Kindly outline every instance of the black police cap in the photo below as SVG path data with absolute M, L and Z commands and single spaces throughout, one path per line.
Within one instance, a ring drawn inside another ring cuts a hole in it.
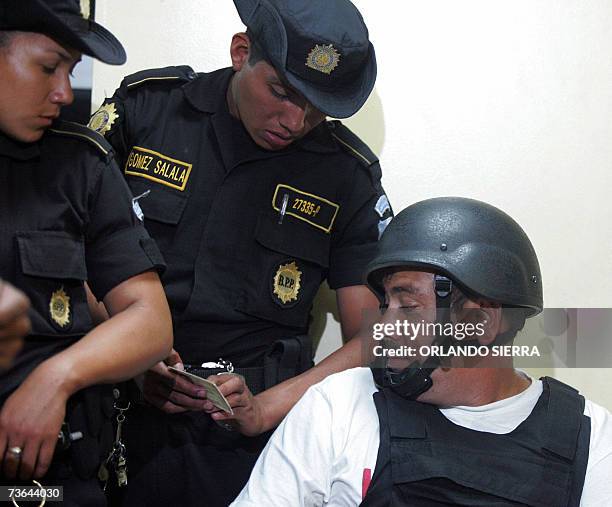
M 266 56 L 267 61 L 284 77 L 289 84 L 303 94 L 317 109 L 330 116 L 344 118 L 351 116 L 362 107 L 374 87 L 377 71 L 374 47 L 369 40 L 367 28 L 359 11 L 349 0 L 233 0 L 243 22 L 247 26 Z
M 126 62 L 126 53 L 120 42 L 106 29 L 90 19 L 89 6 L 89 1 L 69 0 L 0 0 L 0 30 L 10 30 L 36 32 L 48 35 L 66 45 L 109 64 L 119 65 Z

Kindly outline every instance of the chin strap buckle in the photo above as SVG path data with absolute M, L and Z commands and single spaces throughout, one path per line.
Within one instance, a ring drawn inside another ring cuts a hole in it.
M 452 291 L 452 281 L 448 278 L 444 276 L 440 275 L 435 275 L 435 291 L 437 298 L 445 298 L 449 296 Z

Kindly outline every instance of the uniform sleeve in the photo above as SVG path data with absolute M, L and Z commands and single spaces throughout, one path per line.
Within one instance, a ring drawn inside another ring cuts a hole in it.
M 372 181 L 371 175 L 366 171 L 371 170 L 375 173 L 381 174 L 376 162 L 376 170 L 357 168 L 349 193 L 340 211 L 337 229 L 336 238 L 332 240 L 332 249 L 330 257 L 329 284 L 332 289 L 362 284 L 366 266 L 374 257 L 379 237 L 392 218 L 393 212 L 387 197 L 378 180 Z
M 179 66 L 156 69 L 149 69 L 138 72 L 124 78 L 119 87 L 111 97 L 106 99 L 97 111 L 91 116 L 88 126 L 93 130 L 104 136 L 114 149 L 118 164 L 122 169 L 133 146 L 133 140 L 150 129 L 151 123 L 156 123 L 157 119 L 149 117 L 150 109 L 147 103 L 147 94 L 139 93 L 141 84 L 148 81 L 159 84 L 181 85 L 195 78 L 196 74 L 189 66 Z
M 254 468 L 249 481 L 232 505 L 244 507 L 259 507 L 263 506 L 278 507 L 294 506 L 298 507 L 321 506 L 329 501 L 331 486 L 331 476 L 334 462 L 333 455 L 332 428 L 333 420 L 331 403 L 318 385 L 309 389 L 302 398 L 289 413 L 274 433 L 259 458 Z
M 136 105 L 134 103 L 135 97 L 129 96 L 125 80 L 111 97 L 106 99 L 100 107 L 92 116 L 88 125 L 92 129 L 103 135 L 113 148 L 118 165 L 122 168 L 132 146 L 130 136 L 130 126 L 132 122 L 132 111 Z
M 131 193 L 118 169 L 114 161 L 100 164 L 100 172 L 90 198 L 89 215 L 86 242 L 86 258 L 88 274 L 88 282 L 94 294 L 100 300 L 114 287 L 131 277 L 152 269 L 160 271 L 166 267 L 155 242 L 151 239 L 137 216 L 138 208 L 133 202 Z

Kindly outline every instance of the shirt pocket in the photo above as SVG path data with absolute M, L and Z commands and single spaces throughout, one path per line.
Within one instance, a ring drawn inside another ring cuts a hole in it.
M 238 300 L 237 310 L 256 317 L 283 325 L 306 329 L 314 298 L 322 282 L 326 278 L 329 265 L 330 235 L 310 225 L 287 217 L 279 224 L 279 215 L 264 212 L 258 218 L 253 249 L 248 262 L 247 275 L 244 281 L 243 290 Z
M 167 253 L 175 243 L 175 238 L 179 223 L 183 215 L 189 196 L 188 191 L 180 192 L 141 178 L 133 177 L 128 177 L 128 183 L 134 196 L 134 207 L 140 207 L 144 216 L 144 223 L 148 232 L 156 241 L 162 253 Z
M 88 307 L 84 283 L 87 278 L 87 270 L 85 258 L 85 249 L 83 240 L 63 232 L 47 231 L 30 231 L 16 233 L 19 268 L 17 272 L 18 284 L 29 296 L 32 306 L 32 335 L 84 335 L 92 328 L 92 322 Z

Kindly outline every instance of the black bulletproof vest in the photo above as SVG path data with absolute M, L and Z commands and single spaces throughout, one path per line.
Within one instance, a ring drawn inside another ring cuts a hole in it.
M 387 389 L 373 394 L 380 422 L 380 444 L 375 472 L 367 494 L 361 505 L 366 507 L 459 505 L 464 506 L 515 506 L 570 507 L 579 505 L 587 466 L 590 437 L 590 418 L 583 415 L 585 400 L 576 390 L 554 379 L 545 377 L 543 381 L 544 390 L 531 414 L 512 432 L 500 435 L 472 430 L 452 423 L 434 406 L 404 399 Z

